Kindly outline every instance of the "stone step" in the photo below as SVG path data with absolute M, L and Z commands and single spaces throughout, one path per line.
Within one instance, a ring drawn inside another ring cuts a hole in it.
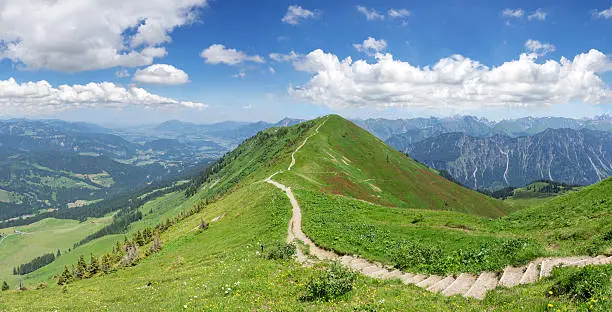
M 442 295 L 448 296 L 459 295 L 465 295 L 467 292 L 476 281 L 477 277 L 471 274 L 467 273 L 461 273 L 452 284 L 442 291 Z
M 437 293 L 445 289 L 451 285 L 455 280 L 456 279 L 452 276 L 448 276 L 429 287 L 426 289 L 429 291 Z
M 558 258 L 546 259 L 542 261 L 541 265 L 540 274 L 540 278 L 550 276 L 554 267 L 561 266 L 565 264 L 573 263 L 581 261 L 590 259 L 591 257 L 586 256 L 582 257 L 572 257 Z
M 482 272 L 476 280 L 472 286 L 467 292 L 465 296 L 481 300 L 485 299 L 486 292 L 493 289 L 497 287 L 498 281 L 498 277 L 496 273 L 490 272 Z
M 350 266 L 351 262 L 355 259 L 351 256 L 345 255 L 340 258 L 341 265 L 342 264 L 346 266 Z
M 565 266 L 570 266 L 583 267 L 587 265 L 597 265 L 602 264 L 603 261 L 607 259 L 607 257 L 602 255 L 596 257 L 582 260 L 564 265 Z
M 435 275 L 432 275 L 427 278 L 417 283 L 416 282 L 416 286 L 423 288 L 427 288 L 432 285 L 440 281 L 443 277 Z
M 426 279 L 429 276 L 422 274 L 415 274 L 417 275 L 413 275 L 413 277 L 407 282 L 404 283 L 408 284 L 415 284 L 415 285 L 420 282 Z
M 402 272 L 398 270 L 394 270 L 392 271 L 388 271 L 388 274 L 382 278 L 389 279 L 398 279 L 402 276 Z
M 372 264 L 371 265 L 363 269 L 361 272 L 365 275 L 372 277 L 373 275 L 373 273 L 380 271 L 382 268 L 376 265 Z
M 374 278 L 383 279 L 389 272 L 387 269 L 379 267 L 380 268 L 376 271 L 370 274 L 370 276 Z
M 525 271 L 525 267 L 506 267 L 499 282 L 499 285 L 507 287 L 513 287 L 519 284 L 520 281 Z
M 604 265 L 608 264 L 612 264 L 612 256 L 608 257 L 606 259 L 602 260 L 601 264 Z
M 528 264 L 526 269 L 519 282 L 519 284 L 527 284 L 536 282 L 539 277 L 539 266 L 541 262 L 542 261 L 535 261 L 537 262 L 532 262 Z
M 400 280 L 405 284 L 410 284 L 410 281 L 414 278 L 415 274 L 411 273 L 404 273 L 400 276 Z

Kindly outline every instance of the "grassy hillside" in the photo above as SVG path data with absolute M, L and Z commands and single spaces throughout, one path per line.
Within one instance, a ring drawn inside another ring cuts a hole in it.
M 315 136 L 300 150 L 295 167 L 292 172 L 280 175 L 277 179 L 287 182 L 285 184 L 333 194 L 343 195 L 387 206 L 453 211 L 489 217 L 498 217 L 506 214 L 504 205 L 501 201 L 495 200 L 460 186 L 441 177 L 434 171 L 414 161 L 405 155 L 388 146 L 382 141 L 351 122 L 336 115 L 331 115 L 325 118 L 325 123 L 320 129 L 319 134 Z M 321 123 L 324 119 L 320 119 L 316 122 Z
M 561 278 L 556 275 L 532 285 L 492 291 L 483 302 L 457 297 L 443 297 L 397 281 L 380 281 L 358 276 L 351 291 L 331 301 L 306 301 L 307 285 L 329 265 L 320 262 L 309 268 L 290 260 L 270 260 L 266 257 L 275 244 L 285 241 L 292 207 L 286 195 L 262 180 L 274 173 L 280 172 L 275 178 L 293 189 L 302 207 L 304 231 L 319 245 L 345 253 L 356 253 L 366 258 L 394 264 L 398 255 L 432 255 L 422 265 L 404 260 L 407 270 L 434 272 L 495 270 L 508 263 L 520 263 L 537 255 L 579 252 L 561 244 L 554 250 L 543 233 L 552 233 L 566 214 L 578 219 L 564 230 L 589 227 L 589 219 L 603 227 L 610 218 L 610 207 L 605 190 L 610 188 L 609 181 L 557 199 L 540 207 L 531 208 L 538 217 L 530 221 L 527 210 L 498 219 L 490 218 L 506 214 L 504 204 L 441 179 L 435 173 L 387 147 L 349 122 L 334 115 L 282 130 L 269 128 L 227 155 L 196 184 L 196 195 L 188 199 L 175 192 L 145 204 L 140 210 L 146 214 L 143 220 L 130 226 L 132 231 L 158 223 L 170 216 L 188 209 L 201 199 L 203 204 L 201 211 L 178 221 L 161 234 L 162 250 L 138 261 L 136 266 L 119 267 L 114 273 L 102 274 L 60 287 L 51 280 L 47 289 L 35 290 L 32 283 L 26 292 L 12 291 L 0 294 L 0 311 L 125 311 L 148 310 L 173 311 L 234 311 L 257 310 L 290 311 L 472 311 L 571 310 L 610 310 L 612 306 L 602 297 L 591 303 L 576 302 L 567 297 L 547 294 L 550 287 Z M 117 237 L 110 236 L 91 242 L 70 253 L 73 265 L 79 253 L 109 251 Z M 32 282 L 48 278 L 52 269 L 58 274 L 70 258 L 62 256 L 58 262 L 33 275 Z M 296 165 L 288 172 L 292 152 L 308 137 L 308 141 L 296 155 Z M 202 219 L 211 222 L 207 230 L 198 231 Z M 551 224 L 544 224 L 546 216 L 552 214 Z M 588 201 L 581 204 L 578 195 Z M 577 206 L 578 210 L 575 215 L 570 210 Z M 532 232 L 541 225 L 540 232 Z
M 13 267 L 20 265 L 46 253 L 56 253 L 58 249 L 64 254 L 72 245 L 88 235 L 111 223 L 113 217 L 106 217 L 104 218 L 93 218 L 83 222 L 73 220 L 47 219 L 25 226 L 0 229 L 0 233 L 4 233 L 6 237 L 0 240 L 0 280 L 6 280 L 13 285 L 17 285 L 18 277 L 12 275 Z M 16 230 L 26 234 L 16 234 Z

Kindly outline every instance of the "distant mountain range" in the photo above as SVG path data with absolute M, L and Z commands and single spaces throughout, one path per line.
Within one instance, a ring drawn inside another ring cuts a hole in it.
M 471 188 L 495 190 L 508 186 L 520 187 L 539 179 L 547 179 L 559 182 L 586 185 L 591 184 L 612 175 L 612 117 L 605 115 L 590 119 L 577 119 L 553 117 L 535 118 L 531 117 L 493 122 L 485 119 L 468 116 L 445 118 L 422 118 L 393 120 L 379 119 L 357 120 L 356 123 L 375 134 L 392 146 L 419 161 L 438 170 L 447 170 L 453 178 Z
M 302 120 L 285 118 L 277 123 L 258 122 L 254 123 L 228 122 L 209 125 L 200 125 L 176 121 L 170 121 L 155 126 L 120 129 L 110 129 L 87 123 L 73 123 L 56 120 L 29 120 L 19 119 L 0 121 L 0 221 L 37 212 L 43 210 L 68 208 L 89 204 L 122 193 L 142 188 L 153 183 L 175 178 L 197 170 L 205 163 L 219 157 L 258 132 L 268 127 L 294 125 Z

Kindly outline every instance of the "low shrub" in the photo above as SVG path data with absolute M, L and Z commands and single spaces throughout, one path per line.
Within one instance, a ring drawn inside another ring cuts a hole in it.
M 285 260 L 289 259 L 294 255 L 296 254 L 296 246 L 293 244 L 289 244 L 280 243 L 273 245 L 269 250 L 267 255 L 267 259 L 281 260 Z
M 338 298 L 351 291 L 356 277 L 355 273 L 337 263 L 332 263 L 325 272 L 316 275 L 306 284 L 306 294 L 303 299 L 307 301 L 321 300 L 326 301 L 332 300 Z
M 557 269 L 553 270 L 552 278 L 556 280 L 555 284 L 550 289 L 551 294 L 560 296 L 564 295 L 569 297 L 573 301 L 587 301 L 593 298 L 604 296 L 610 284 L 611 269 L 600 266 L 587 266 L 583 268 L 571 268 Z

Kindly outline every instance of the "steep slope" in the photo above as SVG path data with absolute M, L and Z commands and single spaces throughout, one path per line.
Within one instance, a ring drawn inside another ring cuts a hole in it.
M 416 162 L 388 146 L 382 141 L 356 125 L 338 116 L 332 115 L 324 119 L 325 123 L 320 129 L 319 134 L 313 137 L 300 151 L 297 162 L 290 175 L 282 174 L 277 178 L 289 185 L 332 194 L 337 194 L 387 206 L 454 211 L 489 217 L 501 216 L 505 214 L 504 205 L 500 202 L 464 188 L 441 177 L 434 171 Z
M 484 138 L 474 137 L 459 133 L 451 133 L 443 134 L 409 145 L 405 149 L 412 158 L 439 170 L 446 170 L 457 180 L 467 186 L 476 189 L 498 189 L 509 186 L 520 187 L 539 179 L 545 179 L 572 184 L 589 185 L 606 178 L 612 174 L 612 133 L 592 130 L 549 129 L 535 135 L 515 138 L 499 135 Z

